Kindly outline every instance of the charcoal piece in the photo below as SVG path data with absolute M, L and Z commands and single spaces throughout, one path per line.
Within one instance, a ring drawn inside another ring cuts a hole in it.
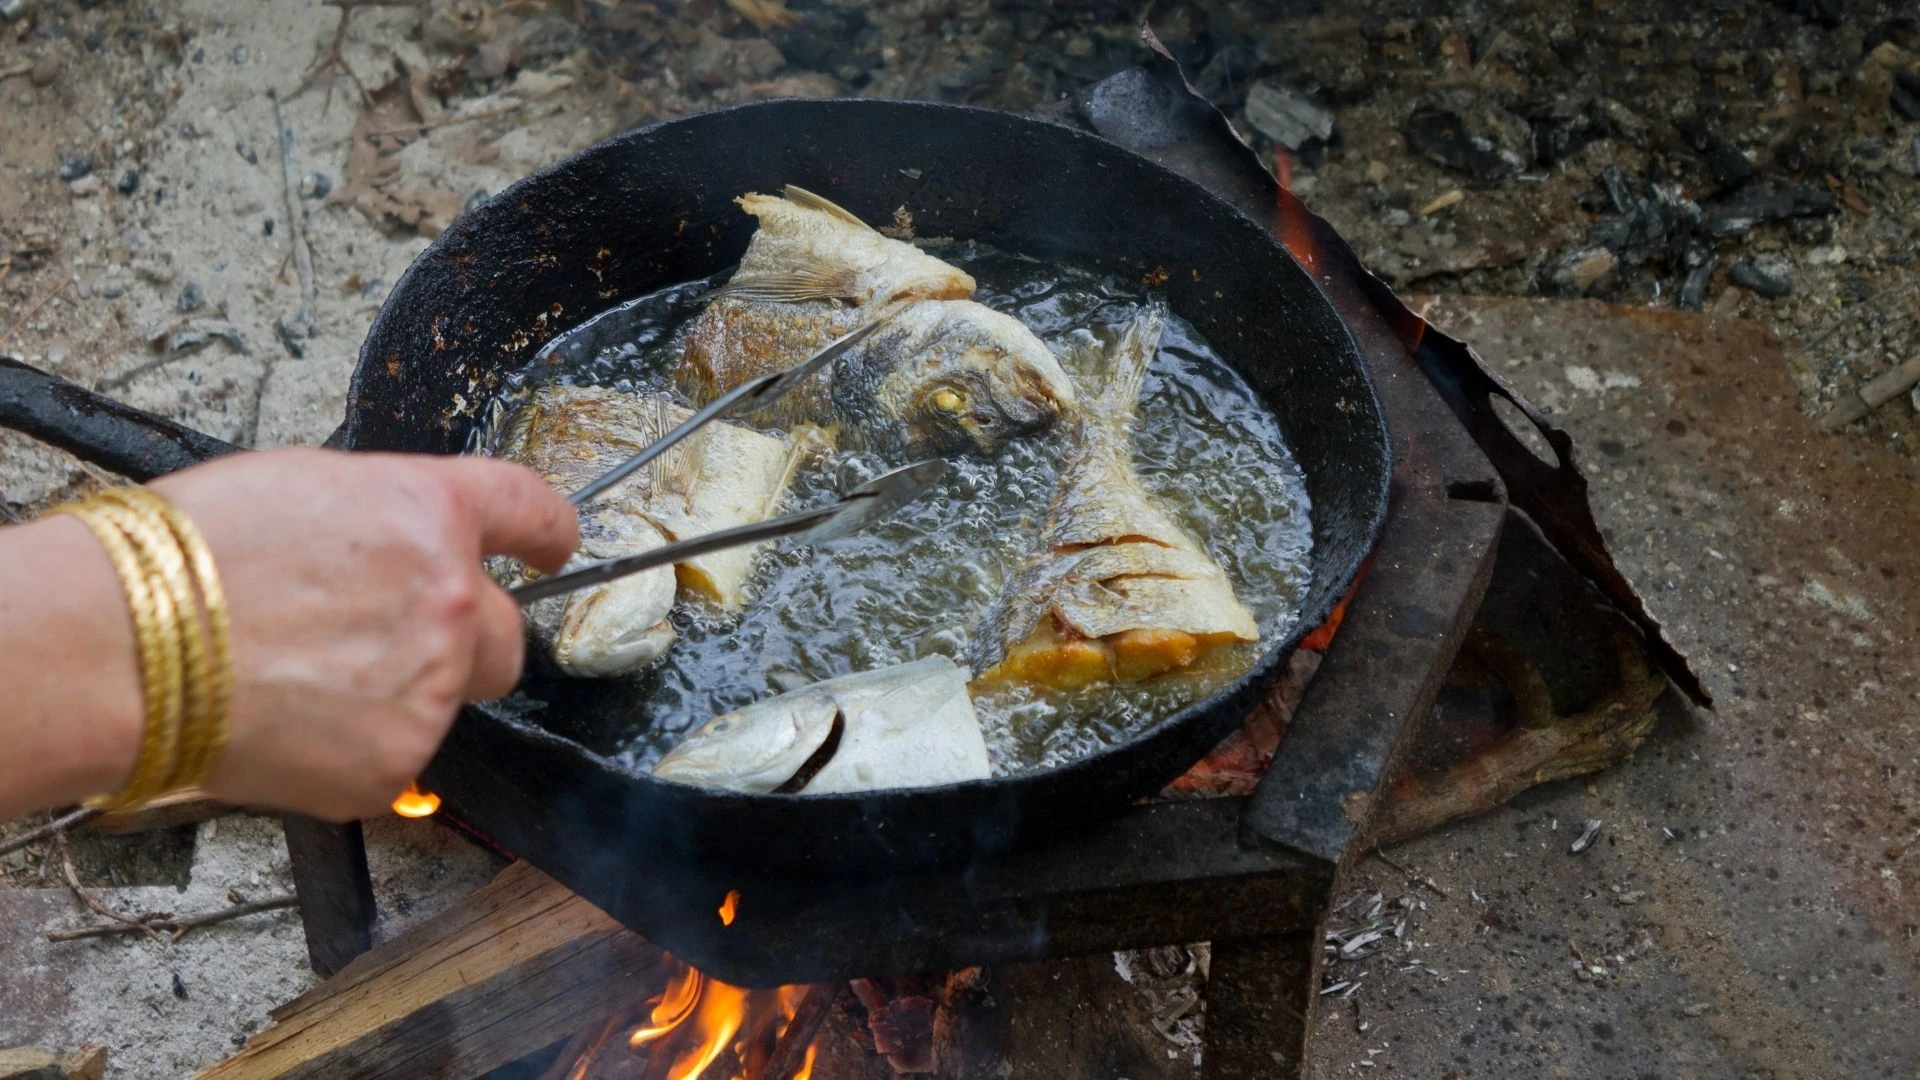
M 1683 280 L 1676 299 L 1676 305 L 1680 310 L 1695 311 L 1702 310 L 1707 290 L 1710 283 L 1715 264 L 1712 255 L 1707 255 L 1704 261 L 1690 267 Z
M 1891 107 L 1904 119 L 1920 121 L 1920 72 L 1897 72 L 1894 76 L 1894 82 L 1890 98 Z
M 60 180 L 70 182 L 84 178 L 92 172 L 93 162 L 91 154 L 75 154 L 63 158 L 56 171 L 56 175 Z
M 123 170 L 116 182 L 116 188 L 122 195 L 131 195 L 137 190 L 141 176 L 137 170 L 129 168 Z
M 1524 164 L 1515 153 L 1497 147 L 1493 140 L 1483 135 L 1471 135 L 1465 122 L 1459 114 L 1450 110 L 1431 107 L 1420 107 L 1411 114 L 1402 128 L 1411 148 L 1437 163 L 1464 173 L 1483 183 L 1491 183 L 1506 179 L 1518 173 Z
M 1814 24 L 1827 27 L 1837 27 L 1841 25 L 1845 7 L 1844 0 L 1782 0 L 1784 6 L 1803 19 Z
M 204 305 L 205 300 L 203 288 L 199 282 L 189 280 L 180 293 L 177 302 L 177 309 L 183 313 L 195 311 Z
M 1589 113 L 1595 127 L 1608 134 L 1641 145 L 1646 143 L 1650 127 L 1645 120 L 1625 105 L 1611 98 L 1597 97 L 1589 104 Z
M 1759 255 L 1735 264 L 1729 274 L 1734 282 L 1764 298 L 1779 298 L 1791 293 L 1793 286 L 1793 273 L 1791 264 L 1779 255 Z
M 1332 112 L 1302 92 L 1264 78 L 1255 83 L 1249 93 L 1245 108 L 1248 124 L 1261 134 L 1293 151 L 1298 151 L 1310 142 L 1326 142 L 1332 138 L 1335 128 L 1335 118 Z
M 1733 189 L 1751 178 L 1754 172 L 1752 164 L 1740 150 L 1714 132 L 1705 120 L 1696 115 L 1676 120 L 1675 127 L 1687 145 L 1702 157 L 1712 183 L 1723 189 Z
M 1723 238 L 1744 235 L 1763 222 L 1831 214 L 1838 210 L 1838 199 L 1830 192 L 1779 182 L 1755 182 L 1742 187 L 1706 215 L 1705 227 L 1712 236 Z
M 1567 161 L 1602 133 L 1595 128 L 1589 113 L 1545 105 L 1522 109 L 1520 114 L 1530 127 L 1530 150 L 1535 161 L 1550 168 Z
M 1600 179 L 1617 213 L 1596 225 L 1588 234 L 1589 243 L 1611 249 L 1627 266 L 1638 266 L 1661 256 L 1681 258 L 1702 217 L 1702 210 L 1675 185 L 1646 183 L 1637 190 L 1624 171 L 1611 166 L 1603 170 Z
M 1600 176 L 1601 183 L 1616 211 L 1622 214 L 1631 214 L 1639 202 L 1632 180 L 1619 165 L 1608 165 L 1602 169 Z

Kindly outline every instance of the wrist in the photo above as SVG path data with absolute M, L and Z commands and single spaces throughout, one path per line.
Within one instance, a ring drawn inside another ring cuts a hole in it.
M 132 622 L 123 588 L 110 560 L 86 525 L 64 514 L 0 531 L 0 638 L 5 638 L 8 655 L 0 661 L 16 694 L 7 722 L 21 775 L 9 777 L 9 786 L 37 806 L 66 803 L 117 790 L 131 773 L 141 738 L 142 700 Z

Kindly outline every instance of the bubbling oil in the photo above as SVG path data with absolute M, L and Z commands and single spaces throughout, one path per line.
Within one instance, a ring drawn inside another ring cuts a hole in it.
M 661 661 L 631 679 L 585 680 L 531 677 L 508 703 L 527 718 L 640 772 L 712 716 L 820 680 L 943 654 L 963 665 L 993 602 L 1033 549 L 1057 481 L 1063 427 L 1016 442 L 991 459 L 961 457 L 933 490 L 866 531 L 819 547 L 781 543 L 762 556 L 747 609 L 731 617 L 703 604 L 680 604 L 673 615 L 679 638 Z M 1266 640 L 1291 628 L 1308 581 L 1311 526 L 1304 480 L 1270 411 L 1189 323 L 1172 314 L 1143 385 L 1134 451 L 1134 466 L 1146 489 L 1220 561 Z M 1007 685 L 979 692 L 974 700 L 997 776 L 1052 767 L 1127 740 L 1247 671 L 1261 647 L 1256 644 L 1218 648 L 1190 668 L 1140 684 L 1095 686 L 1068 693 Z M 533 385 L 555 382 L 671 393 L 680 330 L 699 312 L 710 281 L 683 284 L 621 305 L 551 341 L 502 392 L 501 408 Z M 969 271 L 981 285 L 975 299 L 1018 318 L 1044 340 L 1132 317 L 1142 297 L 1116 279 L 966 243 L 929 247 L 930 253 Z M 900 463 L 869 452 L 835 451 L 798 473 L 788 508 L 818 505 Z

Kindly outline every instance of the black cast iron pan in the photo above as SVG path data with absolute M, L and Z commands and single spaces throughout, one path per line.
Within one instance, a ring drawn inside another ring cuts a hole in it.
M 1267 688 L 1302 635 L 1328 615 L 1371 547 L 1385 512 L 1391 454 L 1384 419 L 1353 340 L 1319 288 L 1261 226 L 1189 181 L 1097 137 L 1011 114 L 939 104 L 849 100 L 764 102 L 667 122 L 620 135 L 525 179 L 463 216 L 413 264 L 385 302 L 364 345 L 334 446 L 365 450 L 458 453 L 489 394 L 547 340 L 620 301 L 732 266 L 752 230 L 733 197 L 797 183 L 878 222 L 906 207 L 920 235 L 973 238 L 1015 251 L 1159 280 L 1173 310 L 1191 321 L 1271 404 L 1303 470 L 1312 504 L 1313 568 L 1302 619 L 1236 684 L 1169 717 L 1132 742 L 1043 773 L 929 789 L 832 796 L 745 796 L 667 784 L 623 771 L 563 735 L 564 717 L 529 724 L 482 704 L 467 710 L 423 778 L 455 814 L 614 911 L 647 858 L 843 873 L 974 857 L 1108 815 L 1180 774 L 1234 728 Z M 0 367 L 0 421 L 137 478 L 175 469 L 231 447 L 12 363 Z

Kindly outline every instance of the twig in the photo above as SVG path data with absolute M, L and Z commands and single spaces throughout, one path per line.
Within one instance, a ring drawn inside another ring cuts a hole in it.
M 0 68 L 0 80 L 3 80 L 30 73 L 35 65 L 30 61 L 25 61 L 6 68 Z
M 346 62 L 343 53 L 345 39 L 353 12 L 360 7 L 407 7 L 426 8 L 426 0 L 322 0 L 323 5 L 339 8 L 341 12 L 333 37 L 327 48 L 311 67 L 300 83 L 288 97 L 296 97 L 310 89 L 324 71 L 337 68 L 352 84 L 360 96 L 361 103 L 365 103 L 371 96 L 364 85 Z M 331 86 L 326 104 L 330 105 Z
M 51 837 L 69 828 L 83 824 L 100 815 L 101 811 L 87 808 L 80 808 L 17 836 L 0 841 L 0 857 L 28 845 Z
M 1444 899 L 1451 899 L 1450 895 L 1440 888 L 1432 878 L 1418 875 L 1409 868 L 1387 856 L 1382 850 L 1376 848 L 1371 854 L 1375 858 L 1402 874 L 1409 882 L 1428 889 Z
M 115 911 L 102 904 L 81 886 L 70 855 L 70 850 L 65 833 L 56 833 L 55 838 L 65 876 L 70 889 L 77 899 L 99 914 L 129 928 L 120 932 L 143 931 L 156 942 L 164 942 L 163 938 L 150 926 L 138 920 Z
M 600 1025 L 584 1028 L 569 1041 L 539 1080 L 583 1080 L 601 1050 L 617 1029 L 630 1022 L 636 1014 L 630 1012 L 610 1017 Z
M 0 333 L 0 344 L 7 342 L 46 305 L 67 288 L 74 283 L 74 278 L 70 275 L 38 300 L 3 333 Z
M 191 930 L 254 914 L 292 907 L 297 904 L 296 896 L 288 895 L 242 904 L 196 916 L 182 917 L 160 914 L 140 916 L 118 922 L 47 933 L 48 941 L 59 942 L 139 931 L 145 931 L 159 940 L 158 933 L 164 931 L 171 935 L 168 941 L 177 942 Z
M 807 1052 L 827 1018 L 842 983 L 815 985 L 809 988 L 771 1054 L 761 1069 L 748 1080 L 790 1080 L 804 1065 Z
M 1843 394 L 1840 399 L 1820 421 L 1820 426 L 1829 431 L 1834 431 L 1866 416 L 1881 405 L 1904 393 L 1920 381 L 1920 357 L 1908 361 L 1866 382 L 1857 388 Z

